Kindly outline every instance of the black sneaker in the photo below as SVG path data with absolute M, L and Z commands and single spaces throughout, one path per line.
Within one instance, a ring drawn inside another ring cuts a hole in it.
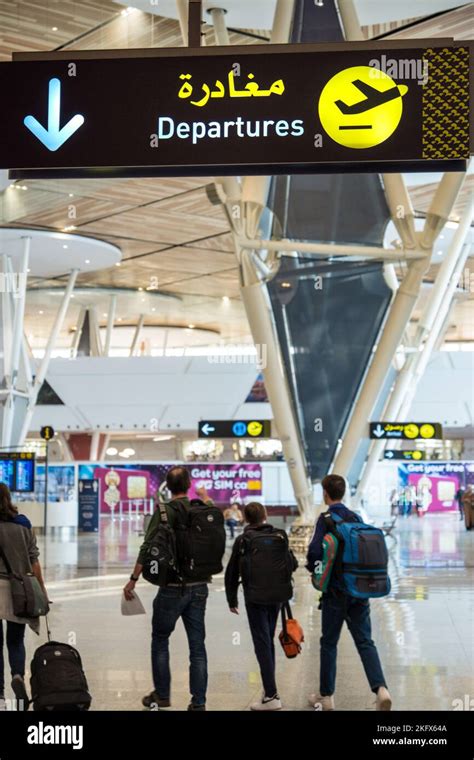
M 170 707 L 171 703 L 169 698 L 163 699 L 158 696 L 154 690 L 150 693 L 142 698 L 142 705 L 149 709 L 162 709 Z
M 191 702 L 188 707 L 188 711 L 206 711 L 206 706 L 205 704 L 201 705 L 197 705 Z
M 19 675 L 15 675 L 12 679 L 11 685 L 17 701 L 17 711 L 27 711 L 29 707 L 30 701 L 27 693 L 26 688 L 23 677 Z

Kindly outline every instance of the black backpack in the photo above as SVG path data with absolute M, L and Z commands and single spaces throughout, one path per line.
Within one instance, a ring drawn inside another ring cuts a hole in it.
M 292 574 L 298 565 L 297 561 L 289 547 L 288 537 L 285 531 L 267 526 L 272 529 L 257 530 L 247 529 L 242 536 L 240 551 L 240 572 L 246 600 L 255 604 L 278 604 L 287 602 L 293 596 Z
M 64 643 L 51 641 L 47 620 L 48 643 L 41 646 L 35 651 L 30 667 L 31 677 L 30 681 L 33 707 L 34 711 L 84 711 L 89 709 L 91 702 L 91 697 L 79 652 L 73 647 Z
M 222 560 L 225 550 L 226 537 L 223 514 L 216 506 L 209 505 L 198 499 L 192 499 L 188 508 L 178 501 L 173 502 L 172 507 L 177 513 L 176 538 L 178 562 L 179 569 L 183 582 L 206 582 L 213 575 L 221 572 L 223 568 Z
M 169 525 L 166 506 L 161 503 L 159 505 L 161 520 L 149 543 L 147 552 L 144 559 L 142 572 L 143 578 L 153 585 L 161 586 L 165 586 L 171 582 L 179 582 L 182 580 L 179 572 L 178 563 L 177 545 L 175 532 Z

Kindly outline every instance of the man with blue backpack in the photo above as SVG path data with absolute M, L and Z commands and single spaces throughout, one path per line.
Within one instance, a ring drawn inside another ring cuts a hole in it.
M 376 695 L 376 710 L 391 710 L 392 701 L 387 688 L 377 650 L 371 636 L 371 627 L 369 599 L 387 595 L 390 591 L 390 582 L 387 570 L 388 555 L 382 530 L 363 523 L 360 517 L 342 503 L 346 488 L 345 479 L 332 473 L 322 480 L 323 498 L 328 510 L 319 516 L 307 555 L 307 570 L 324 578 L 323 594 L 321 599 L 322 619 L 322 634 L 320 642 L 320 692 L 309 696 L 309 703 L 318 710 L 335 710 L 334 698 L 336 675 L 337 645 L 344 621 L 346 622 L 358 651 L 371 689 Z M 322 568 L 327 556 L 333 556 L 327 549 L 325 538 L 329 534 L 336 539 L 337 552 L 331 566 Z

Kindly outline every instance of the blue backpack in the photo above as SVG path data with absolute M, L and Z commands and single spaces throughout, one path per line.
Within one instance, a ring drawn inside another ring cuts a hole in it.
M 335 525 L 333 531 L 338 539 L 340 544 L 336 571 L 343 583 L 347 594 L 355 598 L 364 599 L 383 597 L 390 593 L 391 585 L 388 573 L 388 554 L 384 536 L 382 530 L 362 522 L 359 517 L 356 522 L 345 522 L 339 515 L 332 513 L 326 513 L 325 518 L 328 523 L 332 520 Z

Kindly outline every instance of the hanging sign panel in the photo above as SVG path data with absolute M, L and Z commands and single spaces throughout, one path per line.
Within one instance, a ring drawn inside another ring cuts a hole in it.
M 445 46 L 418 40 L 415 47 L 406 42 L 388 47 L 378 43 L 319 45 L 253 46 L 190 50 L 102 51 L 16 55 L 12 63 L 0 63 L 0 83 L 3 107 L 0 125 L 0 169 L 27 170 L 69 170 L 68 177 L 87 169 L 89 176 L 148 174 L 284 173 L 340 170 L 375 171 L 378 167 L 439 168 L 453 161 L 459 169 L 469 157 L 469 45 Z
M 393 439 L 418 440 L 443 439 L 442 424 L 435 422 L 371 422 L 369 425 L 369 437 L 376 440 Z

